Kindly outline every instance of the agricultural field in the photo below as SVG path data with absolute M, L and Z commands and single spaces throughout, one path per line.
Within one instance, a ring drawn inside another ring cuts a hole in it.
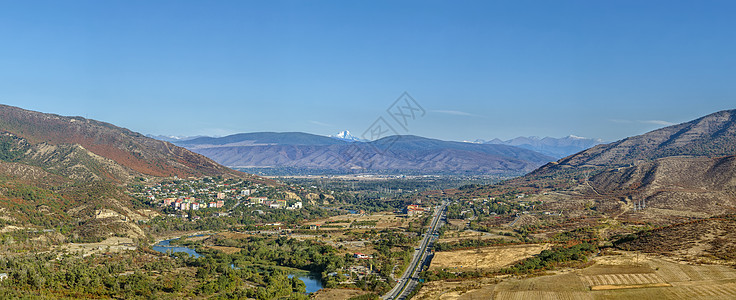
M 699 265 L 689 264 L 658 255 L 649 255 L 633 252 L 618 251 L 592 258 L 591 266 L 581 269 L 563 269 L 540 276 L 529 278 L 513 278 L 506 276 L 499 276 L 492 278 L 432 281 L 426 284 L 414 299 L 599 299 L 736 299 L 736 268 L 724 265 Z

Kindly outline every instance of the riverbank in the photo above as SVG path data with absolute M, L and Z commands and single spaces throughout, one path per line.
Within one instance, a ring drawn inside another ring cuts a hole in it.
M 155 240 L 154 241 L 151 245 L 152 246 L 166 240 L 178 239 L 181 238 L 194 236 L 198 235 L 209 234 L 217 234 L 209 230 L 205 231 L 198 231 L 180 232 L 168 234 L 157 236 L 151 237 Z

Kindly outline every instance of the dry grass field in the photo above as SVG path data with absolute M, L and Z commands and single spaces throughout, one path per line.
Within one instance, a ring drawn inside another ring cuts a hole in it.
M 311 299 L 320 300 L 342 300 L 361 295 L 369 293 L 361 290 L 351 289 L 336 289 L 332 288 L 330 289 L 323 289 L 317 292 L 311 296 Z
M 736 269 L 723 265 L 693 265 L 670 260 L 659 256 L 650 256 L 628 252 L 620 252 L 619 255 L 600 256 L 593 258 L 594 265 L 583 269 L 558 271 L 554 274 L 524 279 L 506 278 L 493 280 L 489 278 L 460 281 L 440 281 L 427 283 L 414 299 L 593 299 L 736 299 Z
M 223 231 L 216 234 L 219 235 L 229 239 L 243 239 L 252 236 L 251 234 L 247 234 L 229 231 Z
M 465 250 L 442 252 L 437 252 L 431 263 L 431 268 L 446 269 L 451 272 L 468 271 L 481 270 L 487 271 L 500 268 L 511 264 L 515 262 L 539 253 L 544 250 L 549 248 L 549 245 L 516 245 L 512 246 L 487 247 L 469 250 Z
M 323 225 L 322 230 L 333 230 L 343 228 L 347 229 L 352 222 L 376 222 L 375 229 L 380 230 L 380 229 L 404 227 L 407 226 L 411 218 L 407 218 L 403 216 L 388 212 L 379 213 L 368 215 L 357 215 L 359 214 L 341 215 L 335 216 L 317 221 L 306 223 L 306 225 L 313 225 L 318 224 Z M 331 227 L 323 227 L 326 225 Z
M 448 243 L 466 239 L 478 239 L 482 240 L 491 239 L 495 239 L 514 240 L 514 238 L 509 236 L 499 235 L 494 233 L 474 231 L 470 230 L 458 230 L 460 231 L 452 230 L 448 230 L 439 240 L 439 242 L 444 243 Z
M 110 237 L 98 243 L 70 243 L 57 247 L 57 249 L 71 253 L 81 252 L 84 257 L 97 253 L 114 252 L 118 252 L 138 249 L 135 243 L 131 238 L 115 237 Z
M 243 249 L 235 247 L 216 246 L 207 246 L 207 248 L 211 248 L 212 249 L 221 251 L 224 253 L 228 254 L 232 254 L 240 252 Z

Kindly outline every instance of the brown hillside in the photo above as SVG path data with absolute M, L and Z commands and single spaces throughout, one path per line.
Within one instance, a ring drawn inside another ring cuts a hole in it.
M 592 148 L 547 165 L 532 173 L 538 175 L 554 173 L 567 167 L 596 166 L 602 167 L 621 166 L 627 166 L 670 156 L 701 156 L 714 157 L 736 155 L 736 110 L 725 110 L 688 122 L 662 128 L 642 135 L 631 137 L 609 144 L 598 145 Z
M 634 250 L 680 257 L 685 259 L 694 260 L 713 259 L 725 261 L 732 264 L 736 257 L 736 222 L 732 217 L 726 217 L 698 220 L 649 230 L 628 236 L 616 242 L 616 247 L 625 250 Z
M 694 157 L 670 157 L 631 167 L 611 169 L 590 178 L 589 183 L 595 190 L 589 192 L 614 197 L 627 197 L 632 200 L 639 201 L 646 200 L 646 208 L 654 208 L 674 210 L 682 212 L 699 212 L 713 215 L 727 212 L 731 213 L 736 210 L 736 155 L 720 158 Z
M 160 177 L 177 176 L 182 177 L 207 175 L 211 176 L 220 175 L 246 177 L 249 175 L 226 168 L 203 156 L 173 145 L 167 142 L 159 141 L 111 124 L 78 117 L 67 117 L 30 111 L 0 104 L 0 130 L 11 133 L 26 140 L 33 145 L 49 145 L 53 146 L 78 145 L 96 155 L 110 160 L 134 173 Z M 113 174 L 108 177 L 121 179 Z
M 513 179 L 494 186 L 466 190 L 467 197 L 479 195 L 494 195 L 506 193 L 534 193 L 552 192 L 563 201 L 574 203 L 581 201 L 590 204 L 592 214 L 602 214 L 621 220 L 650 221 L 656 223 L 670 223 L 685 219 L 701 218 L 736 212 L 736 110 L 728 110 L 715 113 L 689 122 L 671 126 L 609 144 L 596 146 L 590 149 L 546 165 L 525 176 Z

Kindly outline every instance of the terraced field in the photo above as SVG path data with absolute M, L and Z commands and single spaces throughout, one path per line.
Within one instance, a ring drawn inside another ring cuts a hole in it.
M 590 287 L 606 285 L 642 285 L 649 284 L 664 283 L 665 281 L 656 274 L 648 273 L 641 273 L 637 274 L 618 274 L 602 275 L 584 276 L 580 278 Z
M 505 300 L 526 300 L 530 299 L 553 300 L 584 300 L 593 299 L 591 295 L 587 293 L 581 292 L 558 292 L 536 291 L 519 291 L 513 292 L 509 291 L 499 292 L 499 293 L 495 295 L 494 299 Z

